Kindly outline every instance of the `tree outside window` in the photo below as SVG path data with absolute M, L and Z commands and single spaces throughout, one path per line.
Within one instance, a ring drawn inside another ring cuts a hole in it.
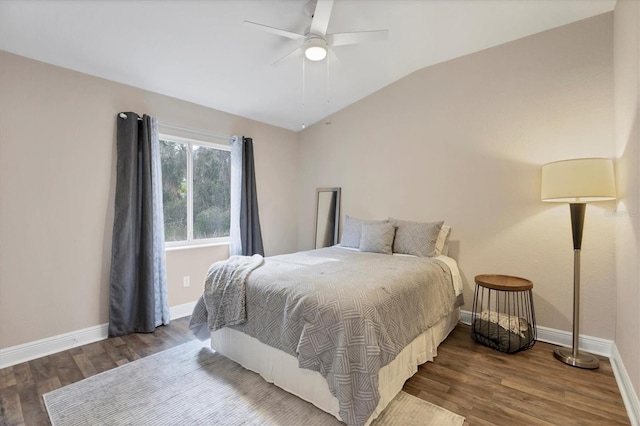
M 230 187 L 231 167 L 229 147 L 188 139 L 161 135 L 160 144 L 163 184 L 163 203 L 165 230 L 165 240 L 168 245 L 185 245 L 221 241 L 228 241 L 230 230 Z

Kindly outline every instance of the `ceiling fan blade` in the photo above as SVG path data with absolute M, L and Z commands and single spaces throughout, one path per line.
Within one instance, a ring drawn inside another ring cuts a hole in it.
M 271 63 L 271 66 L 277 66 L 282 65 L 285 61 L 287 59 L 293 56 L 298 53 L 302 53 L 302 48 L 303 47 L 299 46 L 295 48 L 295 49 Z
M 323 36 L 323 38 L 326 34 L 331 13 L 334 1 L 332 0 L 317 0 L 317 2 L 312 21 L 310 29 L 310 33 Z
M 388 30 L 376 30 L 374 31 L 367 31 L 343 33 L 329 34 L 326 38 L 329 46 L 339 46 L 362 43 L 376 41 L 380 41 L 387 40 L 388 36 Z
M 328 53 L 330 61 L 334 64 L 331 65 L 335 67 L 336 65 L 340 66 L 342 65 L 342 61 L 341 61 L 339 56 L 336 53 L 334 49 L 329 49 Z
M 244 21 L 244 25 L 252 27 L 284 37 L 296 40 L 304 38 L 304 35 L 288 31 L 273 27 L 249 21 Z

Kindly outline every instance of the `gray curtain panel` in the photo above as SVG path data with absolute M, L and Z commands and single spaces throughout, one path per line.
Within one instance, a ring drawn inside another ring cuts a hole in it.
M 136 113 L 119 113 L 117 120 L 117 175 L 112 249 L 110 291 L 109 336 L 117 336 L 135 332 L 153 332 L 157 326 L 169 323 L 169 310 L 167 296 L 166 269 L 164 259 L 164 226 L 162 200 L 162 182 L 157 125 L 157 119 L 144 115 L 141 120 Z
M 264 253 L 258 209 L 257 193 L 254 162 L 253 143 L 251 138 L 242 137 L 242 170 L 240 212 L 240 235 L 242 251 L 242 255 L 249 256 L 256 254 L 264 255 Z

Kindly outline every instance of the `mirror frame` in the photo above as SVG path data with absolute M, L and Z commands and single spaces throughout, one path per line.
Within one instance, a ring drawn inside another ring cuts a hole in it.
M 336 201 L 335 210 L 333 240 L 332 245 L 338 244 L 339 225 L 340 213 L 340 209 L 341 187 L 335 187 L 333 188 L 316 188 L 316 201 L 315 216 L 314 237 L 313 248 L 317 249 L 318 219 L 319 197 L 321 193 L 327 192 L 331 192 L 336 194 Z

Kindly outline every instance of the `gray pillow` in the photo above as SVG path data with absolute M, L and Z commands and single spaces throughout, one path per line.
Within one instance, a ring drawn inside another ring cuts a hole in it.
M 408 254 L 423 257 L 434 257 L 436 250 L 436 242 L 444 221 L 434 222 L 416 222 L 400 220 L 389 218 L 389 222 L 396 227 L 396 233 L 393 245 L 393 252 L 396 253 Z
M 388 254 L 392 254 L 392 249 L 395 233 L 395 226 L 389 223 L 382 223 L 378 224 L 363 224 L 359 246 L 359 250 L 362 252 L 368 252 Z
M 347 214 L 344 222 L 340 245 L 346 247 L 359 248 L 360 241 L 361 237 L 362 227 L 363 224 L 373 224 L 388 223 L 388 220 L 364 220 L 351 217 Z

